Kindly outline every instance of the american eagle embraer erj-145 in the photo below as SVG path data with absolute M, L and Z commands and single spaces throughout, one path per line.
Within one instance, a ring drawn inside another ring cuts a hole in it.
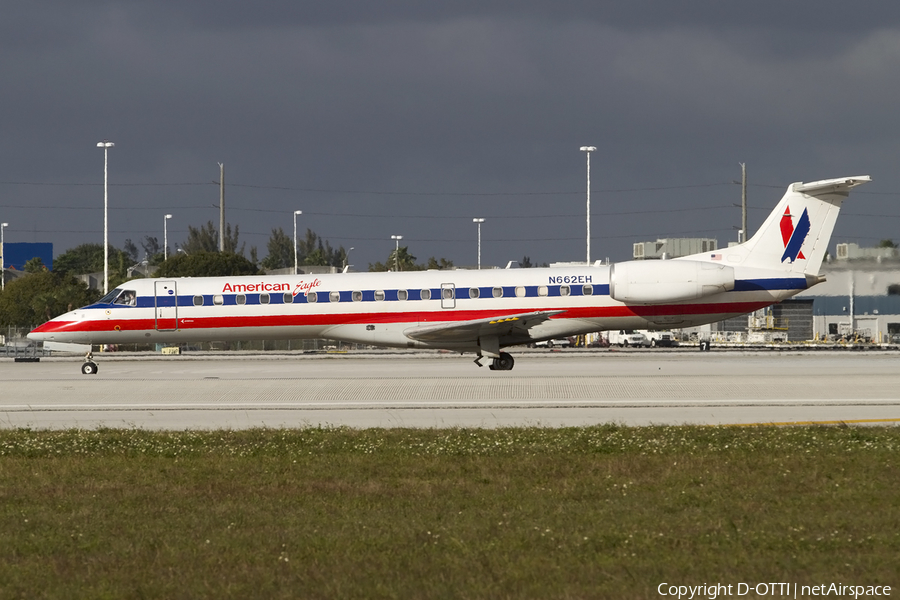
M 266 339 L 326 338 L 389 347 L 439 349 L 475 353 L 478 366 L 482 357 L 492 358 L 491 370 L 511 370 L 515 360 L 504 348 L 533 342 L 612 329 L 664 329 L 698 326 L 754 311 L 788 298 L 824 280 L 818 274 L 842 203 L 851 189 L 871 180 L 866 176 L 790 184 L 785 195 L 754 236 L 741 245 L 669 260 L 653 260 L 547 268 L 185 278 L 131 280 L 93 304 L 56 317 L 29 333 L 31 340 L 93 344 L 164 343 Z M 89 351 L 81 370 L 85 375 L 98 372 Z

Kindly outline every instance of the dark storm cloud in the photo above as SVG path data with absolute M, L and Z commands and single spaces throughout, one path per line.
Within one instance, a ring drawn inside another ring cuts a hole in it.
M 870 3 L 864 16 L 847 15 L 845 2 L 753 3 L 752 10 L 720 2 L 515 2 L 327 2 L 42 2 L 7 6 L 0 28 L 0 72 L 5 88 L 1 180 L 64 186 L 0 186 L 0 209 L 11 241 L 54 241 L 60 250 L 98 237 L 98 189 L 102 173 L 102 157 L 95 142 L 107 137 L 118 144 L 110 153 L 112 183 L 208 183 L 204 186 L 114 186 L 111 195 L 111 242 L 161 234 L 163 212 L 175 213 L 169 239 L 184 240 L 187 225 L 216 219 L 218 162 L 226 163 L 226 182 L 260 187 L 228 187 L 229 221 L 240 225 L 243 239 L 262 250 L 273 226 L 290 230 L 292 210 L 304 209 L 303 223 L 337 244 L 354 247 L 358 266 L 385 259 L 393 233 L 405 234 L 416 257 L 445 256 L 463 265 L 473 262 L 474 216 L 486 216 L 484 258 L 498 264 L 527 255 L 542 261 L 583 259 L 584 161 L 579 145 L 596 144 L 592 173 L 596 254 L 627 259 L 631 242 L 661 236 L 706 235 L 728 241 L 736 220 L 738 161 L 747 161 L 752 182 L 780 186 L 751 188 L 751 224 L 757 224 L 791 181 L 871 172 L 874 192 L 897 190 L 893 164 L 898 132 L 893 106 L 900 77 L 899 9 L 889 2 Z M 837 234 L 868 245 L 883 237 L 899 238 L 895 196 L 857 195 L 847 211 L 890 216 L 876 220 L 841 216 Z M 723 185 L 658 191 L 646 188 L 711 184 Z

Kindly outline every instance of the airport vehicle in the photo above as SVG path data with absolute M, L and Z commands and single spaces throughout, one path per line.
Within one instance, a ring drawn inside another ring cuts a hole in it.
M 616 345 L 620 347 L 651 347 L 650 339 L 644 333 L 630 329 L 617 330 L 609 331 L 607 337 L 609 341 L 610 345 Z
M 671 331 L 665 330 L 659 331 L 649 331 L 647 334 L 652 348 L 661 347 L 677 347 L 679 344 L 675 336 Z
M 542 340 L 535 343 L 533 347 L 540 348 L 552 348 L 557 347 L 561 348 L 566 347 L 570 347 L 572 344 L 568 338 L 560 338 L 558 339 Z
M 552 268 L 258 276 L 132 280 L 121 285 L 98 302 L 54 318 L 29 333 L 31 340 L 97 344 L 164 343 L 262 339 L 325 338 L 392 347 L 444 349 L 476 354 L 476 364 L 488 356 L 492 370 L 511 370 L 515 362 L 506 347 L 612 329 L 662 329 L 696 326 L 751 312 L 792 296 L 822 281 L 819 272 L 841 204 L 852 188 L 870 181 L 868 175 L 793 184 L 751 240 L 732 247 L 670 260 L 651 260 Z M 86 375 L 98 372 L 89 352 L 81 369 Z

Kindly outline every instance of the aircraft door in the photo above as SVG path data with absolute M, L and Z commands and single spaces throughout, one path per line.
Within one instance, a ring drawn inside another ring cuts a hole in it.
M 173 331 L 177 329 L 177 297 L 176 282 L 172 281 L 155 281 L 155 322 L 157 331 Z
M 455 284 L 451 283 L 443 283 L 441 286 L 441 307 L 445 309 L 450 309 L 455 308 Z

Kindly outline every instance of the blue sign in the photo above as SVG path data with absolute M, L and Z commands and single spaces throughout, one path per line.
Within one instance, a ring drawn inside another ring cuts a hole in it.
M 45 266 L 51 271 L 53 267 L 53 243 L 4 243 L 3 256 L 3 268 L 23 271 L 26 262 L 38 256 Z

